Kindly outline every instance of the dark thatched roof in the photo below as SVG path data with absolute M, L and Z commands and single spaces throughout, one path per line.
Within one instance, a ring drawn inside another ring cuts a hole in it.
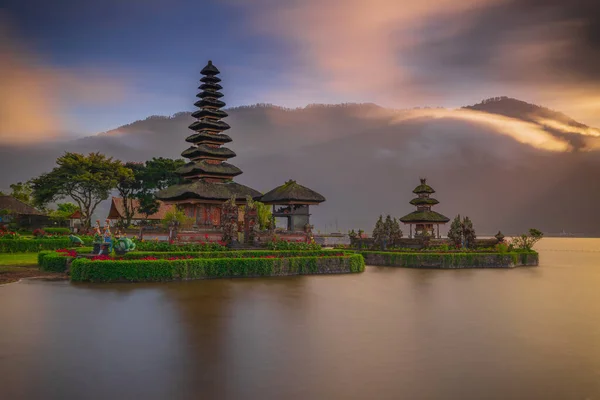
M 415 211 L 399 219 L 404 223 L 447 223 L 450 219 L 447 217 L 434 211 Z
M 214 183 L 201 180 L 172 186 L 157 193 L 156 197 L 161 200 L 166 201 L 172 201 L 193 199 L 226 201 L 235 195 L 237 200 L 245 200 L 246 196 L 250 196 L 254 199 L 260 199 L 261 193 L 256 190 L 246 186 L 233 182 Z
M 188 136 L 185 140 L 191 143 L 199 143 L 204 141 L 218 143 L 222 144 L 227 143 L 232 141 L 231 137 L 225 134 L 214 134 L 203 132 L 199 132 Z
M 213 65 L 211 60 L 209 60 L 207 65 L 201 70 L 201 74 L 204 75 L 216 75 L 220 73 L 216 66 Z
M 430 194 L 435 193 L 435 190 L 428 185 L 426 183 L 426 179 L 424 178 L 420 178 L 421 184 L 414 189 L 412 193 L 419 194 L 426 193 Z
M 200 119 L 201 118 L 207 117 L 218 118 L 224 118 L 228 116 L 227 112 L 223 111 L 224 110 L 208 109 L 201 109 L 192 113 L 192 117 Z
M 261 197 L 260 201 L 267 204 L 284 204 L 289 202 L 300 203 L 320 203 L 326 200 L 322 195 L 308 188 L 298 184 L 293 180 L 288 180 L 285 184 L 274 189 L 268 192 Z
M 218 131 L 222 131 L 230 129 L 230 125 L 223 121 L 201 120 L 196 121 L 189 126 L 189 129 L 196 131 L 199 131 L 204 129 Z
M 230 177 L 239 175 L 243 172 L 239 168 L 231 164 L 225 162 L 217 164 L 211 164 L 204 161 L 206 160 L 200 160 L 185 164 L 185 165 L 177 170 L 177 173 L 183 176 L 188 176 L 201 174 Z
M 194 103 L 195 106 L 200 108 L 205 107 L 210 107 L 221 108 L 226 106 L 226 103 L 220 100 L 215 99 L 211 98 L 205 98 L 200 100 L 199 100 Z
M 422 205 L 435 205 L 439 203 L 440 202 L 436 199 L 432 198 L 415 198 L 410 201 L 410 204 L 417 206 Z
M 18 215 L 46 215 L 41 212 L 33 207 L 11 196 L 0 196 L 0 210 L 7 210 Z
M 226 158 L 226 159 L 235 157 L 236 153 L 229 149 L 224 147 L 220 147 L 216 148 L 202 144 L 195 147 L 190 147 L 180 154 L 182 157 L 189 158 L 194 158 L 202 156 L 220 158 Z

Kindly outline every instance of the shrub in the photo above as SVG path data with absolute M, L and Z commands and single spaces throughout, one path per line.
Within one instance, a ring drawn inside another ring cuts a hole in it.
M 202 252 L 203 251 L 222 251 L 227 249 L 223 244 L 211 242 L 180 244 L 169 244 L 168 242 L 148 241 L 133 241 L 136 245 L 136 250 L 143 251 L 165 252 L 188 251 Z
M 533 228 L 529 230 L 528 234 L 523 234 L 519 236 L 512 239 L 512 243 L 517 249 L 522 250 L 531 251 L 533 247 L 538 241 L 542 239 L 543 235 L 541 231 Z
M 267 248 L 271 250 L 321 250 L 321 245 L 314 243 L 308 243 L 301 241 L 294 242 L 282 240 L 275 239 L 267 244 Z
M 48 227 L 43 230 L 48 234 L 68 236 L 71 232 L 69 228 L 59 227 Z
M 285 251 L 255 250 L 241 251 L 223 251 L 201 252 L 141 252 L 137 251 L 128 253 L 122 256 L 122 258 L 131 260 L 136 259 L 140 259 L 146 257 L 155 257 L 159 259 L 166 259 L 174 257 L 186 257 L 190 256 L 194 258 L 258 258 L 270 256 L 274 258 L 297 257 L 311 257 L 344 256 L 343 252 L 332 250 L 298 251 L 299 250 Z
M 80 258 L 73 261 L 71 268 L 71 280 L 76 281 L 108 282 L 113 281 L 160 281 L 217 278 L 230 277 L 244 277 L 303 274 L 360 272 L 364 271 L 364 258 L 358 254 L 352 254 L 339 257 L 314 257 L 278 258 L 203 258 L 176 260 L 133 260 L 117 259 L 101 261 L 92 261 L 88 259 Z
M 0 240 L 0 253 L 34 252 L 37 252 L 41 250 L 53 250 L 70 247 L 70 240 L 67 238 L 61 238 L 59 239 L 6 239 Z

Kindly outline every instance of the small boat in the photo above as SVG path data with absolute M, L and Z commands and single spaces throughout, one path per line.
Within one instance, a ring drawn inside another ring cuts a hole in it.
M 567 232 L 563 229 L 564 230 L 560 233 L 559 234 L 560 237 L 571 237 L 576 236 L 572 233 Z

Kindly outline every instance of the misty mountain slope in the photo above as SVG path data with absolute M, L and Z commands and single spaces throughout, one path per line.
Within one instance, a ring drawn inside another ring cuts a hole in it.
M 441 202 L 436 210 L 450 217 L 460 213 L 470 215 L 479 233 L 495 233 L 499 228 L 506 233 L 517 233 L 534 226 L 549 232 L 569 231 L 600 234 L 597 206 L 600 202 L 600 190 L 596 184 L 600 167 L 600 152 L 547 151 L 538 141 L 528 141 L 532 135 L 548 132 L 550 138 L 558 137 L 527 116 L 522 119 L 506 118 L 495 125 L 486 123 L 487 116 L 499 115 L 480 110 L 483 120 L 463 118 L 466 111 L 437 110 L 413 112 L 386 109 L 370 104 L 357 105 L 315 106 L 292 110 L 270 106 L 230 108 L 227 121 L 233 128 L 227 132 L 234 139 L 229 147 L 239 155 L 231 161 L 245 172 L 235 180 L 265 192 L 291 178 L 322 193 L 328 201 L 312 210 L 317 229 L 332 228 L 337 218 L 339 229 L 360 228 L 370 230 L 379 213 L 388 213 L 399 217 L 413 210 L 409 202 L 419 177 L 427 177 L 437 192 L 434 196 Z M 186 113 L 179 113 L 171 117 L 152 117 L 105 133 L 76 140 L 17 147 L 0 146 L 0 168 L 11 173 L 0 175 L 0 189 L 7 188 L 10 183 L 28 179 L 52 168 L 55 158 L 66 151 L 88 152 L 99 151 L 125 161 L 142 161 L 156 156 L 177 157 L 188 146 L 184 140 L 191 132 L 187 127 L 194 120 Z M 536 127 L 539 132 L 517 132 L 522 125 L 508 123 L 526 120 L 526 130 Z M 586 135 L 574 132 L 567 134 L 578 139 Z

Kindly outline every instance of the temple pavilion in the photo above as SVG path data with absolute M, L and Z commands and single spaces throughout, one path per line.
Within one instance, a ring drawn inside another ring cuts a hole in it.
M 410 226 L 410 233 L 409 237 L 413 238 L 413 225 L 415 226 L 414 231 L 414 236 L 420 236 L 427 233 L 433 237 L 440 238 L 439 226 L 447 223 L 451 219 L 441 214 L 431 210 L 432 206 L 437 205 L 439 201 L 429 196 L 436 192 L 431 186 L 427 185 L 426 179 L 421 178 L 421 184 L 412 191 L 418 196 L 411 200 L 410 204 L 416 206 L 417 210 L 401 218 L 400 221 Z M 437 235 L 434 228 L 437 227 Z
M 273 206 L 272 215 L 276 218 L 283 218 L 287 219 L 286 228 L 289 231 L 304 231 L 310 223 L 310 214 L 309 205 L 317 205 L 327 200 L 322 195 L 306 187 L 299 184 L 293 180 L 289 180 L 284 184 L 264 194 L 260 199 L 262 203 Z
M 262 194 L 254 189 L 234 182 L 233 178 L 241 174 L 242 170 L 226 161 L 236 156 L 235 152 L 223 146 L 233 140 L 223 132 L 231 128 L 226 122 L 221 120 L 229 115 L 221 109 L 226 105 L 222 100 L 220 72 L 209 60 L 207 65 L 200 71 L 203 76 L 200 80 L 200 92 L 197 96 L 199 99 L 194 105 L 200 109 L 191 114 L 197 120 L 188 127 L 195 132 L 185 139 L 191 146 L 180 154 L 190 161 L 176 172 L 185 179 L 185 183 L 172 186 L 159 192 L 156 197 L 168 204 L 177 204 L 180 209 L 184 210 L 185 214 L 193 219 L 197 227 L 217 227 L 221 225 L 221 209 L 224 202 L 234 197 L 239 205 L 244 204 L 247 196 L 257 200 Z

